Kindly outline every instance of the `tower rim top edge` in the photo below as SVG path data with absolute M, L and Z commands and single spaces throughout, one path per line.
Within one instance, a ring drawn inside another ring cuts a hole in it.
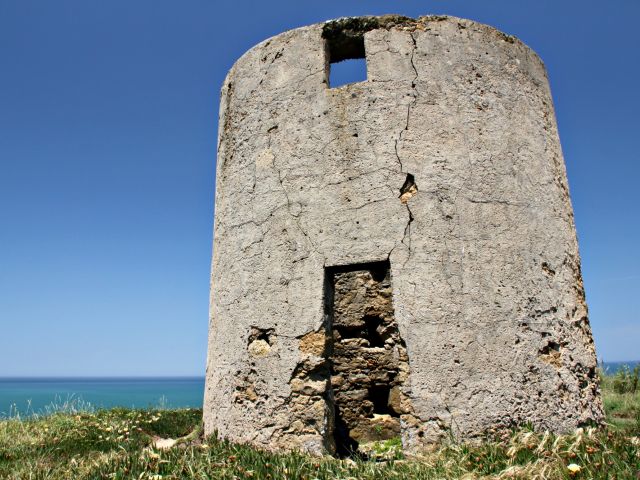
M 405 31 L 428 31 L 429 25 L 438 22 L 456 22 L 461 29 L 472 27 L 483 29 L 496 36 L 496 40 L 524 48 L 532 53 L 546 71 L 544 63 L 536 51 L 514 35 L 508 34 L 491 25 L 470 19 L 444 14 L 434 14 L 422 15 L 415 18 L 399 14 L 384 14 L 382 15 L 368 15 L 340 17 L 310 24 L 302 25 L 286 30 L 266 38 L 254 45 L 237 58 L 230 69 L 229 74 L 234 66 L 253 51 L 262 48 L 281 36 L 316 29 L 321 29 L 322 38 L 329 39 L 336 35 L 344 34 L 353 35 L 363 35 L 369 31 L 381 29 Z

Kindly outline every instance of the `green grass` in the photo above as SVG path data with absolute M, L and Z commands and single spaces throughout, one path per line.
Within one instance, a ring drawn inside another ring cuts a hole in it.
M 601 385 L 603 401 L 607 415 L 607 422 L 616 429 L 621 430 L 627 430 L 636 435 L 640 435 L 638 431 L 638 425 L 640 425 L 640 389 L 633 392 L 627 391 L 620 393 L 620 389 L 616 387 L 617 376 L 613 375 L 601 375 Z
M 474 478 L 635 479 L 640 471 L 640 393 L 616 393 L 611 386 L 612 378 L 603 377 L 603 395 L 608 417 L 608 426 L 598 429 L 581 429 L 570 435 L 559 436 L 523 429 L 477 445 L 453 443 L 443 444 L 419 458 L 406 459 L 402 457 L 397 439 L 371 446 L 371 455 L 380 461 L 359 461 L 317 458 L 297 453 L 270 453 L 212 438 L 181 443 L 166 451 L 151 447 L 154 437 L 181 438 L 200 427 L 201 410 L 138 410 L 118 409 L 68 413 L 60 412 L 36 418 L 24 419 L 14 418 L 0 421 L 0 479 L 9 479 L 335 479 L 411 479 Z M 573 463 L 581 470 L 575 474 L 569 467 Z

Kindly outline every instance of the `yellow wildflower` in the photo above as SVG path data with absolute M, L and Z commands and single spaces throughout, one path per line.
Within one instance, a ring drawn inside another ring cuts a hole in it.
M 572 463 L 568 465 L 567 468 L 571 474 L 576 474 L 580 472 L 581 471 L 581 467 L 578 465 L 574 463 Z

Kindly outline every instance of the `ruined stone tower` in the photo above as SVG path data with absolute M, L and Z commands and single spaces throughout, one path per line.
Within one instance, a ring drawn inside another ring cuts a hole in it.
M 404 448 L 411 452 L 446 435 L 466 439 L 497 429 L 531 423 L 537 428 L 561 432 L 602 418 L 594 348 L 587 316 L 573 216 L 548 82 L 543 64 L 535 53 L 515 38 L 476 22 L 450 17 L 409 18 L 390 16 L 343 19 L 293 30 L 264 41 L 243 55 L 231 69 L 222 89 L 216 195 L 209 348 L 204 411 L 205 433 L 266 447 L 343 454 L 370 440 L 401 436 Z M 328 80 L 331 64 L 349 58 L 366 58 L 367 80 L 333 89 Z

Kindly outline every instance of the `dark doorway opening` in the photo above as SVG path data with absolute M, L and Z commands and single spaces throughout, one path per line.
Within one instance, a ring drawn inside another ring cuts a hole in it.
M 400 435 L 400 416 L 403 412 L 403 399 L 401 388 L 408 373 L 408 359 L 405 345 L 400 336 L 394 315 L 389 261 L 327 268 L 326 273 L 327 286 L 326 307 L 330 345 L 328 355 L 331 383 L 329 398 L 334 411 L 333 439 L 338 457 L 357 455 L 359 444 L 373 441 L 390 439 Z

